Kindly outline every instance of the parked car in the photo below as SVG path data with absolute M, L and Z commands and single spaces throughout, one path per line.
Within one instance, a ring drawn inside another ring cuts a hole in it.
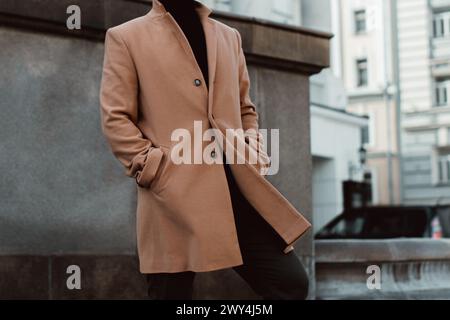
M 364 207 L 345 211 L 330 222 L 315 235 L 315 239 L 375 239 L 398 238 L 406 237 L 409 238 L 431 238 L 450 237 L 450 206 L 373 206 L 371 207 Z

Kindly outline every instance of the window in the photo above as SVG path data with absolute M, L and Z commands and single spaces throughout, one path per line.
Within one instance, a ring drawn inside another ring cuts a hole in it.
M 438 182 L 441 183 L 450 183 L 450 154 L 446 154 L 448 155 L 443 155 L 439 156 L 438 161 Z
M 376 127 L 375 116 L 376 115 L 375 111 L 372 110 L 365 114 L 368 117 L 369 121 L 368 126 L 362 127 L 361 130 L 361 143 L 364 147 L 369 149 L 375 147 L 375 131 Z
M 435 38 L 440 37 L 442 37 L 444 30 L 444 23 L 443 19 L 439 18 L 440 17 L 435 17 L 433 21 L 433 33 Z
M 361 139 L 362 145 L 368 145 L 370 141 L 369 128 L 369 126 L 364 126 L 361 130 Z
M 355 33 L 358 34 L 365 33 L 367 30 L 366 14 L 366 10 L 358 10 L 354 12 L 355 28 Z
M 435 14 L 433 20 L 433 34 L 435 38 L 448 37 L 450 37 L 450 12 L 442 12 L 444 13 Z
M 356 61 L 357 69 L 357 86 L 360 87 L 364 87 L 368 85 L 368 74 L 367 59 L 359 59 Z
M 439 81 L 436 83 L 435 94 L 436 106 L 449 106 L 449 102 L 450 84 L 450 79 L 446 79 L 448 80 Z

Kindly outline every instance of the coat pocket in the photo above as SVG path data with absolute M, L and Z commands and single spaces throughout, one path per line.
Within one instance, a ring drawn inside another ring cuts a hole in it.
M 173 164 L 170 158 L 171 149 L 165 146 L 159 146 L 163 153 L 163 156 L 157 171 L 149 187 L 149 188 L 153 193 L 158 194 L 162 192 L 167 184 L 167 181 L 170 174 L 170 169 Z

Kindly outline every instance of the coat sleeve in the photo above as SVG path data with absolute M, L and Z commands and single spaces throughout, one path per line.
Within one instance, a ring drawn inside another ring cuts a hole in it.
M 103 133 L 108 141 L 113 153 L 125 168 L 126 175 L 136 179 L 137 185 L 148 188 L 157 171 L 163 155 L 161 149 L 154 147 L 151 141 L 145 138 L 137 126 L 138 114 L 138 93 L 139 87 L 137 73 L 132 59 L 124 41 L 114 29 L 109 29 L 106 34 L 103 70 L 100 93 L 101 125 Z
M 242 124 L 246 141 L 255 148 L 258 154 L 257 159 L 258 159 L 257 168 L 261 175 L 266 175 L 271 163 L 270 158 L 265 150 L 265 145 L 263 136 L 259 131 L 259 126 L 258 121 L 259 117 L 255 106 L 250 97 L 250 80 L 242 45 L 242 39 L 238 30 L 234 29 L 238 40 L 239 60 L 239 81 L 241 116 Z

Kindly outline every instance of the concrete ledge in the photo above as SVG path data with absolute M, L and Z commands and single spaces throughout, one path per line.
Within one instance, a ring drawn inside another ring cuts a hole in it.
M 283 27 L 275 23 L 228 14 L 215 15 L 221 21 L 239 30 L 242 36 L 243 42 L 243 48 L 247 56 L 247 60 L 254 64 L 266 64 L 270 67 L 272 65 L 278 69 L 284 69 L 311 74 L 319 73 L 323 68 L 329 67 L 330 62 L 329 49 L 331 35 L 302 28 L 287 27 Z
M 316 253 L 316 289 L 317 299 L 450 299 L 450 241 L 446 240 L 414 239 L 406 239 L 402 240 L 318 240 L 315 245 Z M 380 266 L 381 272 L 381 290 L 369 290 L 366 284 L 369 275 L 365 272 L 370 265 Z
M 31 1 L 21 0 L 1 0 L 0 5 L 0 25 L 10 26 L 29 29 L 35 31 L 49 32 L 102 41 L 108 28 L 146 14 L 151 9 L 151 3 L 147 1 L 125 0 L 35 0 Z M 308 74 L 314 74 L 329 66 L 330 39 L 333 35 L 299 27 L 292 27 L 268 21 L 219 12 L 215 12 L 212 17 L 237 29 L 242 33 L 243 45 L 249 63 L 261 65 L 271 68 L 286 70 Z M 66 25 L 67 15 L 66 10 L 69 5 L 77 5 L 81 8 L 82 30 L 67 30 Z
M 315 240 L 316 258 L 316 263 L 351 263 L 356 262 L 387 261 L 391 262 L 398 261 L 439 260 L 450 260 L 450 240 L 416 239 L 390 239 L 388 240 Z

